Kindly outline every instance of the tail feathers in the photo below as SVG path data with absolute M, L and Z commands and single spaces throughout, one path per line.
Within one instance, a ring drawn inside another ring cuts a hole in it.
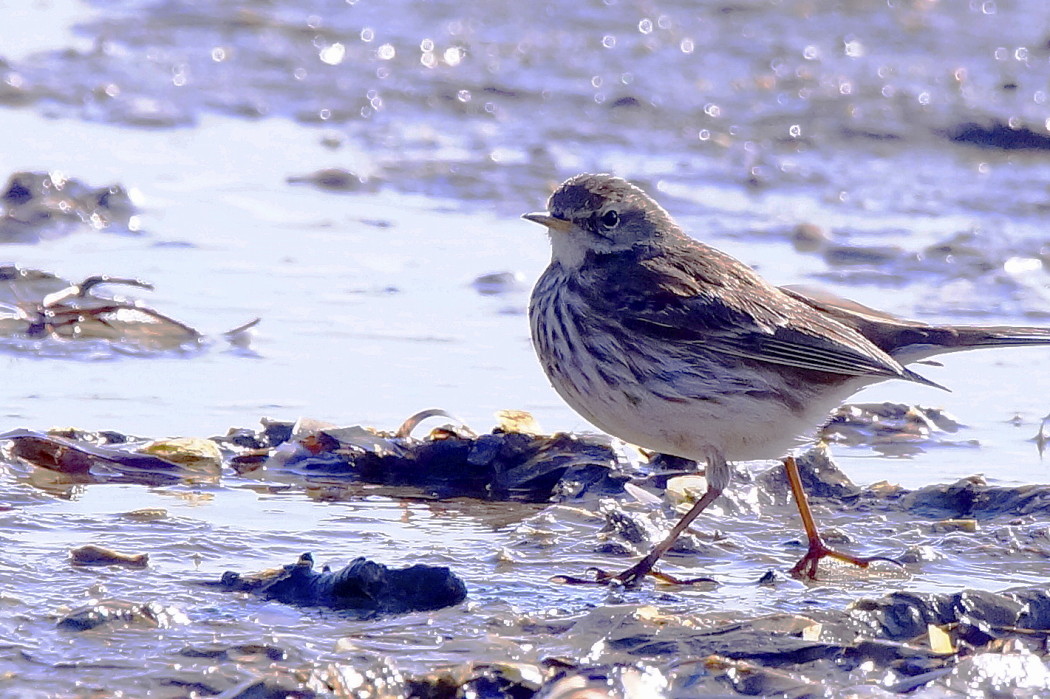
M 901 328 L 889 352 L 894 358 L 903 363 L 919 361 L 931 356 L 964 350 L 997 347 L 1014 347 L 1050 345 L 1050 328 L 1030 327 L 995 326 L 915 326 Z
M 949 392 L 952 392 L 948 388 L 925 377 L 907 368 L 904 368 L 902 378 L 911 381 Z
M 959 326 L 950 329 L 955 331 L 960 349 L 987 347 L 1042 345 L 1050 344 L 1050 328 L 1004 326 L 1000 327 L 973 327 Z
M 1012 347 L 1050 345 L 1050 327 L 979 326 L 932 326 L 919 322 L 905 320 L 823 291 L 800 287 L 780 287 L 786 294 L 862 334 L 871 342 L 902 364 L 921 361 L 933 356 L 958 351 L 988 347 Z M 932 383 L 919 376 L 906 375 L 905 378 L 922 383 Z

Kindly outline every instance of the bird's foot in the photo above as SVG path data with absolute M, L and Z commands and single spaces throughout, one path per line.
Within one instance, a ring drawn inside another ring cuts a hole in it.
M 585 578 L 563 575 L 554 576 L 550 580 L 555 583 L 578 585 L 603 585 L 610 586 L 617 585 L 629 588 L 638 585 L 647 575 L 663 583 L 674 585 L 691 585 L 705 583 L 717 583 L 713 578 L 701 577 L 681 579 L 654 569 L 644 559 L 637 564 L 619 573 L 612 573 L 596 567 L 589 568 L 587 572 L 594 578 Z
M 799 562 L 790 570 L 792 577 L 810 580 L 815 580 L 819 563 L 824 558 L 834 558 L 857 566 L 861 568 L 867 568 L 872 562 L 881 561 L 892 563 L 898 566 L 903 566 L 901 562 L 893 558 L 881 556 L 865 557 L 859 557 L 844 553 L 828 548 L 820 538 L 816 538 L 809 541 L 809 549 Z

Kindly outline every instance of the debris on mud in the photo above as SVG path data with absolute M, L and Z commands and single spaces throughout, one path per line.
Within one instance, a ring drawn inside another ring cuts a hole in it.
M 621 494 L 634 468 L 614 449 L 609 439 L 600 435 L 532 434 L 526 431 L 530 422 L 520 417 L 516 420 L 507 419 L 490 433 L 478 436 L 464 427 L 441 426 L 421 438 L 412 437 L 409 430 L 387 432 L 359 426 L 334 427 L 303 419 L 295 423 L 265 421 L 262 430 L 231 429 L 225 436 L 211 440 L 185 439 L 154 441 L 108 432 L 10 430 L 0 434 L 0 452 L 10 460 L 79 478 L 78 482 L 111 482 L 155 484 L 178 481 L 217 481 L 226 466 L 245 478 L 274 478 L 308 485 L 312 483 L 356 482 L 417 488 L 432 496 L 461 496 L 541 502 L 582 496 L 587 493 Z
M 291 184 L 308 184 L 325 191 L 334 192 L 373 192 L 378 190 L 378 181 L 370 177 L 340 168 L 325 168 L 309 174 L 303 175 L 289 176 L 286 181 Z
M 221 466 L 218 460 L 182 460 L 167 449 L 159 450 L 166 458 L 151 453 L 158 443 L 112 433 L 87 433 L 74 430 L 54 430 L 45 432 L 17 429 L 0 434 L 0 443 L 8 443 L 0 453 L 30 465 L 74 477 L 79 482 L 97 483 L 114 482 L 154 485 L 184 481 L 218 480 Z
M 86 352 L 98 357 L 103 352 L 113 355 L 150 355 L 163 352 L 197 352 L 207 344 L 207 339 L 195 329 L 132 299 L 101 294 L 99 288 L 112 285 L 150 290 L 153 286 L 142 280 L 94 275 L 76 284 L 49 272 L 0 265 L 0 349 L 46 356 L 78 356 Z M 235 347 L 246 347 L 246 332 L 260 321 L 256 319 L 223 335 Z
M 244 449 L 232 462 L 244 473 L 263 467 L 267 475 L 290 474 L 306 479 L 344 479 L 393 486 L 412 486 L 437 496 L 463 495 L 482 498 L 536 501 L 582 496 L 586 492 L 620 492 L 629 475 L 624 464 L 606 436 L 566 434 L 540 435 L 527 432 L 528 421 L 506 420 L 489 434 L 476 435 L 468 429 L 446 425 L 435 429 L 423 438 L 414 438 L 405 427 L 417 421 L 415 416 L 393 434 L 358 426 L 346 427 L 268 422 L 259 433 L 247 434 L 239 430 L 219 439 L 220 443 L 260 445 Z
M 155 456 L 144 454 L 106 442 L 99 444 L 86 440 L 81 435 L 69 437 L 56 434 L 19 429 L 0 434 L 0 441 L 6 442 L 5 455 L 37 467 L 68 475 L 82 476 L 89 482 L 123 481 L 153 484 L 177 481 L 179 468 L 177 464 Z M 126 440 L 118 443 L 124 446 Z
M 832 413 L 830 420 L 821 430 L 820 436 L 826 442 L 851 446 L 869 446 L 881 454 L 899 456 L 921 452 L 925 446 L 978 446 L 971 440 L 958 441 L 947 436 L 956 433 L 963 427 L 954 417 L 937 408 L 886 402 L 882 403 L 864 403 L 843 405 Z
M 121 566 L 133 568 L 145 568 L 148 564 L 149 557 L 147 553 L 137 554 L 126 554 L 95 545 L 86 545 L 75 548 L 70 551 L 70 563 L 75 566 Z
M 126 233 L 139 233 L 137 208 L 127 190 L 118 184 L 95 188 L 59 173 L 17 172 L 10 176 L 0 192 L 0 243 L 34 243 L 80 231 L 96 231 L 107 230 Z
M 247 484 L 260 479 L 299 487 L 359 483 L 413 489 L 419 497 L 463 497 L 531 502 L 559 502 L 590 499 L 598 512 L 601 498 L 621 498 L 626 491 L 649 506 L 663 502 L 662 493 L 679 509 L 689 507 L 691 496 L 706 486 L 701 470 L 693 462 L 640 452 L 600 434 L 541 433 L 528 413 L 504 410 L 495 428 L 480 435 L 462 424 L 442 424 L 420 437 L 412 435 L 424 419 L 449 415 L 438 409 L 416 413 L 396 430 L 388 431 L 358 425 L 342 427 L 307 419 L 294 422 L 264 419 L 259 429 L 232 428 L 222 437 L 154 440 L 108 431 L 14 429 L 0 434 L 0 456 L 10 464 L 40 468 L 70 476 L 82 483 L 127 483 L 214 482 L 233 478 Z M 1045 486 L 990 486 L 977 477 L 911 491 L 882 482 L 860 489 L 839 469 L 824 446 L 819 445 L 797 456 L 805 487 L 812 497 L 832 499 L 838 507 L 877 503 L 903 503 L 909 511 L 942 519 L 1042 511 L 1050 493 Z M 885 403 L 846 405 L 838 411 L 823 432 L 825 441 L 874 445 L 878 448 L 942 443 L 940 435 L 956 433 L 962 426 L 949 416 L 933 408 Z M 737 468 L 733 486 L 720 499 L 719 508 L 735 512 L 753 510 L 762 503 L 789 504 L 782 464 L 773 461 L 770 469 Z
M 456 605 L 465 600 L 467 592 L 465 583 L 447 568 L 420 564 L 396 569 L 359 557 L 343 568 L 335 571 L 326 566 L 319 573 L 313 570 L 313 556 L 305 552 L 296 563 L 258 573 L 242 574 L 230 571 L 224 573 L 220 581 L 200 583 L 206 586 L 254 594 L 264 598 L 301 606 L 321 606 L 351 612 L 364 617 L 433 610 Z
M 57 628 L 70 631 L 86 631 L 99 629 L 103 627 L 124 626 L 152 628 L 169 628 L 175 625 L 188 623 L 188 619 L 182 611 L 156 602 L 136 603 L 120 600 L 104 600 L 73 609 L 57 621 Z

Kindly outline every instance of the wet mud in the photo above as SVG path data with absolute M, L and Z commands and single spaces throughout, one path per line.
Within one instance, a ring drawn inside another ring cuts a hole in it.
M 261 691 L 345 696 L 347 676 L 365 674 L 378 696 L 453 697 L 476 691 L 492 697 L 546 697 L 591 688 L 613 696 L 683 696 L 698 693 L 823 697 L 826 686 L 865 688 L 877 696 L 928 690 L 950 696 L 1000 690 L 1031 697 L 1050 686 L 1050 674 L 1041 671 L 1050 630 L 1050 596 L 1044 584 L 1019 585 L 1008 575 L 982 581 L 989 587 L 937 591 L 920 582 L 942 566 L 964 570 L 1006 562 L 1030 579 L 1050 560 L 1050 486 L 991 486 L 977 477 L 911 490 L 887 483 L 858 487 L 837 467 L 824 446 L 800 454 L 797 462 L 830 543 L 860 551 L 883 545 L 897 563 L 877 563 L 868 571 L 824 563 L 815 583 L 802 584 L 785 575 L 791 557 L 801 554 L 804 541 L 768 534 L 794 526 L 783 464 L 738 469 L 735 482 L 702 528 L 694 527 L 670 553 L 664 567 L 693 569 L 700 561 L 731 563 L 702 584 L 670 585 L 657 580 L 633 589 L 556 585 L 552 573 L 582 573 L 580 561 L 601 558 L 608 569 L 626 565 L 660 539 L 692 498 L 704 490 L 703 478 L 689 462 L 650 457 L 604 438 L 509 431 L 533 423 L 519 413 L 480 437 L 459 422 L 440 425 L 417 439 L 418 417 L 394 431 L 267 421 L 260 431 L 237 429 L 208 441 L 218 449 L 210 480 L 201 482 L 199 440 L 161 440 L 169 482 L 227 488 L 274 488 L 316 494 L 320 479 L 350 487 L 375 486 L 426 502 L 458 501 L 469 512 L 472 502 L 521 499 L 546 502 L 500 535 L 509 553 L 479 570 L 463 559 L 395 568 L 360 557 L 344 566 L 315 569 L 313 556 L 260 572 L 226 572 L 207 581 L 186 565 L 175 564 L 176 589 L 177 603 L 151 591 L 150 576 L 165 545 L 161 537 L 149 553 L 124 554 L 93 544 L 71 551 L 71 564 L 81 569 L 110 567 L 124 594 L 70 609 L 53 622 L 57 631 L 108 635 L 159 630 L 193 639 L 220 620 L 223 595 L 245 593 L 238 607 L 264 603 L 325 610 L 357 621 L 455 608 L 476 628 L 499 627 L 497 644 L 468 662 L 414 663 L 403 669 L 389 653 L 359 655 L 352 642 L 330 641 L 351 654 L 329 664 L 281 644 L 266 647 L 260 636 L 246 645 L 180 648 L 195 659 L 178 682 L 235 697 Z M 142 439 L 67 430 L 62 437 L 23 430 L 0 435 L 7 476 L 34 485 L 37 470 L 93 488 L 109 482 L 101 471 L 53 456 L 56 450 L 103 460 L 122 480 L 144 469 L 134 445 Z M 523 552 L 542 542 L 530 555 L 541 585 L 560 597 L 566 590 L 592 598 L 589 611 L 512 614 L 494 605 Z M 839 415 L 870 416 L 871 434 L 885 440 L 885 420 L 957 427 L 949 417 L 916 406 L 861 405 L 844 407 Z M 126 513 L 125 521 L 164 526 L 169 514 L 149 509 Z M 528 637 L 536 652 L 503 656 L 500 647 Z M 319 471 L 296 466 L 288 448 L 326 465 Z M 488 469 L 487 484 L 501 478 L 502 488 L 476 488 L 478 468 Z M 260 657 L 272 662 L 266 673 L 251 669 Z M 256 468 L 244 469 L 245 450 L 256 455 Z M 780 551 L 775 562 L 762 551 L 770 545 Z M 506 480 L 514 472 L 525 486 Z M 453 633 L 441 645 L 457 645 Z

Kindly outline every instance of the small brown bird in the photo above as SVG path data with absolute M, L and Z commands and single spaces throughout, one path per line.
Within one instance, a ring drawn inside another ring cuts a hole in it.
M 641 447 L 706 463 L 707 490 L 698 502 L 639 563 L 616 575 L 599 572 L 597 582 L 619 581 L 630 586 L 646 576 L 685 528 L 729 485 L 731 472 L 727 462 L 781 457 L 812 434 L 842 401 L 867 385 L 893 378 L 938 386 L 903 365 L 939 354 L 975 348 L 1050 344 L 1050 328 L 935 326 L 900 319 L 849 301 L 770 284 L 745 264 L 686 235 L 669 214 L 643 191 L 621 178 L 603 174 L 580 174 L 564 182 L 548 200 L 548 212 L 524 214 L 524 218 L 548 227 L 553 258 L 533 289 L 529 312 L 533 344 L 552 386 L 571 407 L 601 430 Z M 865 567 L 875 558 L 860 558 L 826 548 L 811 517 L 793 457 L 784 463 L 808 536 L 809 550 L 791 571 L 796 576 L 815 577 L 819 560 L 829 556 Z

